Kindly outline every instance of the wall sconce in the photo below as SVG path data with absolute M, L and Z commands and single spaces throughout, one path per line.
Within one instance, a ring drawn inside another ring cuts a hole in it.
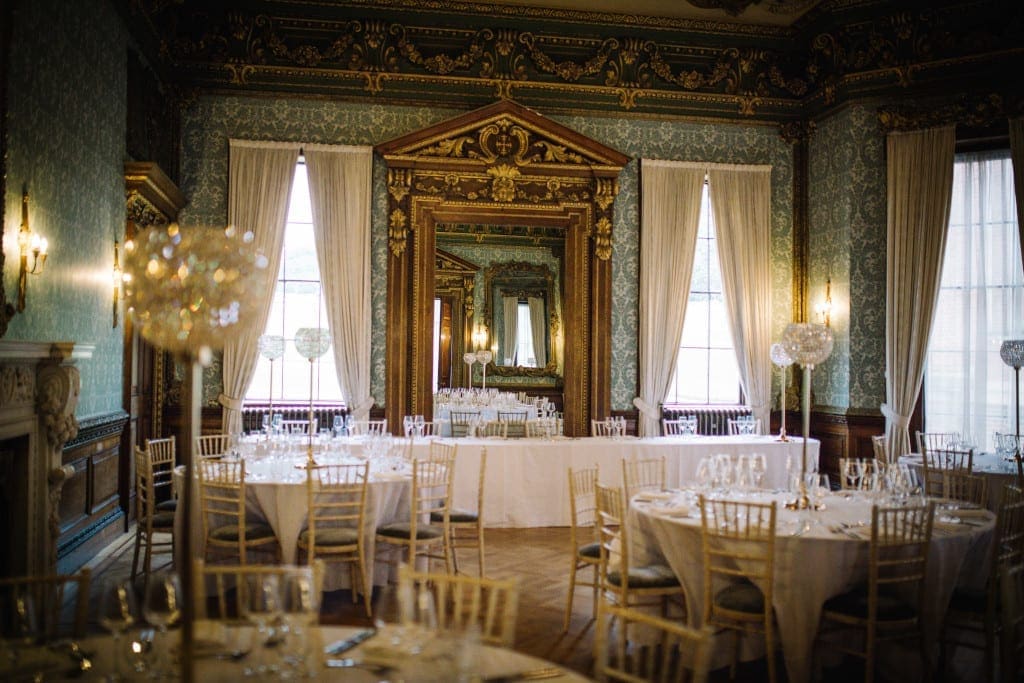
M 831 282 L 829 277 L 826 284 L 826 291 L 824 301 L 815 306 L 815 311 L 823 325 L 830 326 L 830 317 L 832 308 L 831 289 Z
M 112 307 L 113 321 L 112 327 L 117 328 L 119 320 L 119 302 L 121 295 L 121 290 L 124 279 L 124 275 L 119 262 L 119 243 L 115 239 L 114 246 L 114 261 L 112 273 L 112 278 L 113 292 L 112 299 L 113 303 Z
M 487 329 L 485 325 L 481 323 L 476 325 L 471 336 L 474 350 L 478 350 L 486 348 L 486 346 L 488 335 Z
M 26 303 L 27 274 L 41 274 L 47 257 L 48 241 L 37 233 L 33 233 L 29 227 L 28 214 L 29 195 L 26 190 L 23 194 L 22 213 L 22 221 L 18 237 L 18 243 L 20 258 L 17 310 L 24 311 Z M 29 258 L 31 254 L 31 267 L 29 267 Z

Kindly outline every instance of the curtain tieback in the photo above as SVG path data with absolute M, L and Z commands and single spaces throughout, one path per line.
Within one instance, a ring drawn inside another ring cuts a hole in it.
M 222 393 L 218 396 L 218 402 L 224 407 L 230 410 L 239 411 L 243 409 L 243 399 L 234 398 Z
M 375 400 L 373 396 L 368 396 L 355 405 L 352 409 L 352 413 L 361 413 L 365 411 L 369 411 L 375 403 Z
M 640 397 L 634 397 L 633 403 L 648 419 L 659 420 L 661 416 L 659 411 Z
M 881 412 L 888 420 L 892 422 L 897 429 L 908 429 L 910 421 L 910 416 L 901 415 L 895 412 L 888 403 L 883 403 L 880 407 Z

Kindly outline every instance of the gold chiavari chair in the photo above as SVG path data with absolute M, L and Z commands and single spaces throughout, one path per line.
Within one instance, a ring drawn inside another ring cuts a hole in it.
M 363 420 L 361 421 L 352 421 L 349 425 L 348 430 L 350 435 L 357 436 L 381 436 L 386 433 L 386 420 Z
M 244 603 L 247 599 L 247 591 L 252 579 L 272 576 L 281 584 L 282 590 L 309 591 L 309 595 L 294 601 L 298 604 L 307 604 L 310 610 L 317 610 L 310 618 L 318 620 L 320 599 L 325 568 L 323 560 L 313 560 L 309 566 L 279 565 L 208 565 L 201 559 L 197 558 L 193 561 L 195 582 L 198 587 L 194 592 L 194 615 L 199 619 L 234 622 L 241 619 L 245 612 Z M 307 587 L 298 582 L 293 585 L 287 585 L 287 578 L 301 574 L 305 569 L 311 573 L 311 584 Z
M 697 420 L 696 415 L 674 419 L 663 418 L 661 421 L 663 434 L 667 436 L 694 435 L 697 433 Z
M 886 435 L 875 435 L 871 437 L 874 456 L 877 461 L 886 465 L 890 462 L 887 439 Z
M 1001 580 L 1001 603 L 1003 607 L 1000 611 L 1000 660 L 1003 683 L 1020 683 L 1024 678 L 1024 564 L 1016 564 L 1005 568 L 1000 572 Z
M 703 683 L 707 680 L 711 661 L 711 644 L 712 630 L 708 627 L 695 629 L 633 609 L 603 604 L 598 607 L 594 670 L 597 681 L 620 681 L 624 683 Z M 643 631 L 643 646 L 631 639 L 638 631 Z
M 578 585 L 592 588 L 593 610 L 595 617 L 598 603 L 599 578 L 597 573 L 601 563 L 601 545 L 596 526 L 596 488 L 598 481 L 598 466 L 579 470 L 568 469 L 570 513 L 570 568 L 568 596 L 563 625 L 563 633 L 568 631 L 573 609 L 575 589 Z M 577 573 L 588 568 L 593 569 L 593 575 L 590 581 L 577 581 Z
M 989 574 L 982 590 L 959 587 L 954 589 L 944 621 L 940 641 L 939 670 L 944 670 L 948 645 L 984 650 L 986 681 L 993 681 L 995 677 L 994 666 L 997 641 L 1004 618 L 1000 612 L 1004 609 L 998 597 L 1002 573 L 1024 566 L 1024 491 L 1016 486 L 1006 486 L 997 512 L 989 559 Z
M 501 580 L 439 573 L 417 572 L 404 563 L 399 569 L 399 594 L 412 596 L 418 604 L 425 600 L 432 601 L 438 629 L 443 632 L 464 632 L 472 628 L 478 629 L 481 641 L 486 644 L 507 647 L 514 646 L 519 594 L 517 580 Z M 422 613 L 417 609 L 417 616 Z
M 449 415 L 451 434 L 452 437 L 464 437 L 468 435 L 470 426 L 480 419 L 480 414 L 476 411 L 456 411 L 452 410 Z
M 483 577 L 485 573 L 484 527 L 483 518 L 487 449 L 483 447 L 480 454 L 480 465 L 478 473 L 477 501 L 475 511 L 452 507 L 449 514 L 450 545 L 452 557 L 452 562 L 455 573 L 459 573 L 458 554 L 458 549 L 476 549 L 478 562 L 478 576 Z M 442 515 L 437 512 L 431 512 L 431 523 L 443 523 Z
M 985 509 L 988 505 L 988 481 L 986 477 L 955 470 L 943 470 L 942 498 L 969 503 Z
M 922 458 L 922 467 L 924 491 L 926 495 L 937 497 L 942 495 L 944 472 L 959 472 L 970 474 L 973 470 L 973 449 L 963 450 L 943 449 L 930 449 Z
M 82 638 L 87 634 L 91 569 L 85 568 L 74 574 L 58 574 L 8 577 L 0 578 L 0 613 L 6 622 L 10 619 L 24 619 L 26 626 L 33 626 L 37 637 L 43 642 L 50 642 L 63 637 Z M 65 604 L 71 604 L 71 615 L 65 615 Z
M 396 547 L 404 551 L 405 557 L 402 561 L 412 563 L 418 555 L 424 557 L 428 563 L 433 559 L 443 559 L 447 573 L 452 571 L 452 563 L 450 543 L 450 507 L 453 485 L 455 462 L 454 451 L 449 456 L 441 451 L 434 457 L 432 447 L 445 445 L 431 443 L 432 455 L 426 459 L 413 459 L 412 473 L 410 514 L 408 521 L 391 523 L 377 528 L 376 533 L 378 551 L 382 553 Z M 432 514 L 436 514 L 441 521 L 437 523 L 429 523 Z
M 672 599 L 676 599 L 685 609 L 684 596 L 680 582 L 670 567 L 662 564 L 636 565 L 631 561 L 631 552 L 625 520 L 625 501 L 622 488 L 607 487 L 597 484 L 595 488 L 598 531 L 601 545 L 599 574 L 600 591 L 605 599 L 615 604 L 627 607 L 660 606 L 662 616 L 667 616 Z
M 617 426 L 614 420 L 609 419 L 605 420 L 595 420 L 591 419 L 591 435 L 599 437 L 612 437 L 618 434 Z
M 497 411 L 497 420 L 506 424 L 507 428 L 506 436 L 512 438 L 522 438 L 526 436 L 526 425 L 528 414 L 526 411 Z
M 245 460 L 231 462 L 206 458 L 195 463 L 198 474 L 204 536 L 206 545 L 204 558 L 209 558 L 211 551 L 219 551 L 230 556 L 237 556 L 241 565 L 248 565 L 248 552 L 252 550 L 270 552 L 275 561 L 279 561 L 281 553 L 279 543 L 273 530 L 265 521 L 249 518 L 246 511 Z
M 173 471 L 173 464 L 168 468 L 164 468 L 161 463 L 154 464 L 152 454 L 136 446 L 134 451 L 136 524 L 131 576 L 132 582 L 136 579 L 140 554 L 142 554 L 142 565 L 144 580 L 148 581 L 152 566 L 152 557 L 154 552 L 173 554 L 174 544 L 174 527 L 175 509 L 160 509 L 158 501 L 172 499 Z M 157 452 L 159 457 L 165 457 L 165 453 Z
M 923 506 L 873 507 L 867 581 L 847 592 L 827 600 L 823 607 L 818 639 L 836 650 L 865 660 L 864 680 L 869 683 L 874 680 L 878 641 L 918 640 L 925 680 L 930 680 L 930 658 L 928 645 L 923 634 L 922 614 L 925 601 L 928 551 L 931 539 L 934 504 Z M 864 636 L 851 638 L 850 630 L 862 631 Z M 853 644 L 864 644 L 861 649 Z
M 728 419 L 727 424 L 728 434 L 733 435 L 752 435 L 761 434 L 761 419 Z
M 369 461 L 358 464 L 332 464 L 307 467 L 307 525 L 298 538 L 297 547 L 310 562 L 315 559 L 349 564 L 350 582 L 353 602 L 359 601 L 357 587 L 362 589 L 366 616 L 372 618 L 372 601 L 373 585 L 369 572 L 366 543 L 367 531 L 365 527 L 369 468 Z
M 627 501 L 640 491 L 646 490 L 663 491 L 666 485 L 666 458 L 663 456 L 659 458 L 640 459 L 636 458 L 622 458 L 622 467 L 623 483 Z
M 702 550 L 704 593 L 704 624 L 734 632 L 735 640 L 731 668 L 734 676 L 737 661 L 741 634 L 755 633 L 763 635 L 769 681 L 776 681 L 775 649 L 777 636 L 773 605 L 775 568 L 776 504 L 704 498 L 702 494 L 700 501 L 702 528 Z
M 477 424 L 475 432 L 477 437 L 490 438 L 507 438 L 510 424 L 506 422 L 495 420 L 481 422 Z

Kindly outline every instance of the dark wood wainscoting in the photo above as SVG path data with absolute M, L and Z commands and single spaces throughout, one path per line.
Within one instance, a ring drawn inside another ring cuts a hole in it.
M 65 444 L 62 457 L 63 465 L 73 467 L 74 473 L 64 483 L 59 510 L 59 534 L 57 548 L 58 572 L 73 572 L 83 565 L 95 552 L 109 544 L 111 540 L 127 529 L 126 516 L 129 501 L 123 501 L 119 491 L 119 471 L 121 435 L 128 418 L 127 413 L 118 412 L 81 421 L 77 436 Z
M 859 410 L 833 409 L 826 407 L 817 407 L 811 411 L 810 436 L 820 440 L 820 470 L 837 479 L 839 472 L 839 459 L 847 457 L 868 458 L 874 457 L 871 436 L 884 434 L 885 421 L 880 413 Z M 798 415 L 793 430 L 786 429 L 792 434 L 798 434 L 800 429 Z M 792 416 L 787 413 L 787 427 Z

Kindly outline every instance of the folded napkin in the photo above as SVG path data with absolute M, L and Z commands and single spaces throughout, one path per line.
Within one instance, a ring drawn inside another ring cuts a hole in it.
M 683 504 L 680 505 L 674 505 L 660 506 L 656 508 L 657 514 L 672 517 L 689 517 L 691 510 L 690 506 Z
M 643 491 L 634 495 L 634 501 L 639 502 L 647 502 L 664 501 L 672 499 L 675 495 L 675 492 L 665 491 Z

